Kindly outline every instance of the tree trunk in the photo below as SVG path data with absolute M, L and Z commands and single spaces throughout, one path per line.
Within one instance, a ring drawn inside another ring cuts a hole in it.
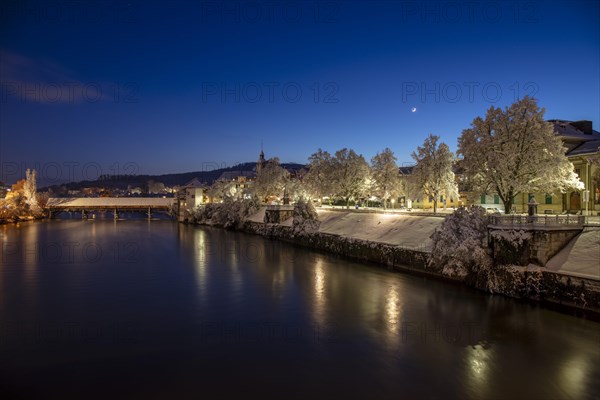
M 512 204 L 513 200 L 512 196 L 510 196 L 506 199 L 508 200 L 503 200 L 503 202 L 505 209 L 505 214 L 510 214 L 512 208 Z
M 345 201 L 346 205 L 346 208 L 349 209 L 349 197 L 346 197 Z
M 438 196 L 434 197 L 434 215 L 437 211 L 437 197 Z

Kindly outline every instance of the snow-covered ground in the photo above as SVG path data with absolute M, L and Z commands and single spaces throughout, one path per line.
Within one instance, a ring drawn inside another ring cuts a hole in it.
M 267 207 L 265 206 L 261 206 L 259 210 L 254 214 L 248 217 L 247 219 L 248 221 L 257 222 L 264 222 L 265 212 Z
M 283 226 L 287 226 L 291 227 L 293 224 L 293 217 L 291 217 L 280 223 Z
M 393 213 L 410 215 L 413 214 L 420 214 L 425 213 L 434 214 L 432 208 L 425 209 L 417 208 L 413 209 L 409 211 L 405 208 L 401 208 L 397 207 L 393 208 L 388 208 L 384 209 L 380 207 L 365 207 L 363 206 L 356 209 L 352 206 L 347 211 L 366 212 Z M 328 210 L 332 209 L 339 210 L 344 210 L 347 208 L 344 206 L 330 206 L 325 204 L 316 209 L 320 210 Z M 441 205 L 437 210 L 437 214 L 452 214 L 455 210 L 451 208 L 443 208 Z
M 417 216 L 402 214 L 377 214 L 321 210 L 317 210 L 321 223 L 319 231 L 323 233 L 335 234 L 358 239 L 385 243 L 410 248 L 430 250 L 432 243 L 430 237 L 436 228 L 441 225 L 444 219 L 439 217 Z
M 391 244 L 413 249 L 419 249 L 430 251 L 432 243 L 430 237 L 436 228 L 442 224 L 444 218 L 439 217 L 421 216 L 406 214 L 391 214 L 359 213 L 351 211 L 333 211 L 318 209 L 320 225 L 319 232 L 339 235 L 351 238 Z M 266 209 L 263 205 L 258 212 L 248 217 L 248 221 L 263 222 Z M 292 218 L 280 223 L 285 226 L 292 226 Z
M 600 279 L 600 228 L 587 228 L 586 230 L 571 240 L 556 256 L 549 260 L 546 266 L 549 270 L 591 278 Z

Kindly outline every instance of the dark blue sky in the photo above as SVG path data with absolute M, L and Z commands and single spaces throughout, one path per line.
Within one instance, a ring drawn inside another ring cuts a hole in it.
M 350 146 L 369 159 L 387 146 L 397 153 L 399 164 L 410 161 L 410 153 L 431 133 L 439 135 L 454 149 L 460 132 L 492 105 L 504 107 L 525 94 L 534 95 L 546 110 L 547 119 L 591 119 L 596 130 L 600 127 L 600 9 L 597 1 L 439 2 L 399 1 L 251 1 L 105 1 L 73 2 L 59 0 L 44 2 L 3 1 L 0 28 L 0 152 L 3 180 L 12 181 L 28 167 L 38 167 L 44 181 L 83 177 L 94 178 L 100 173 L 162 173 L 194 171 L 256 160 L 262 140 L 267 157 L 278 156 L 285 162 L 303 162 L 319 147 L 331 151 Z

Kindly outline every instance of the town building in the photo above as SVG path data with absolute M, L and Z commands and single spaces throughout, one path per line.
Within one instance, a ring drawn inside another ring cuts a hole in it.
M 566 149 L 566 155 L 573 164 L 576 173 L 585 186 L 583 190 L 572 190 L 566 193 L 555 192 L 551 193 L 521 193 L 514 197 L 513 211 L 519 213 L 527 212 L 529 202 L 533 197 L 538 204 L 537 208 L 538 213 L 551 214 L 563 213 L 600 215 L 600 132 L 593 129 L 591 121 L 584 120 L 580 121 L 548 120 L 553 124 L 556 134 L 560 136 Z M 497 194 L 481 194 L 474 203 L 488 208 L 493 207 L 503 208 L 502 203 Z
M 421 192 L 415 188 L 407 190 L 414 193 L 404 194 L 398 198 L 393 207 L 412 209 L 433 209 L 434 205 L 434 199 L 430 196 L 423 196 Z M 441 195 L 437 204 L 439 209 L 456 208 L 462 206 L 467 205 L 467 197 L 466 193 L 460 192 L 458 197 L 452 196 L 445 196 Z M 409 179 L 415 166 L 404 166 L 399 168 L 401 179 Z M 455 174 L 457 181 L 461 178 L 455 167 Z M 410 184 L 405 185 L 405 188 L 410 186 Z M 460 189 L 461 184 L 457 182 Z
M 182 221 L 197 207 L 208 202 L 207 192 L 208 188 L 207 185 L 201 182 L 196 177 L 189 182 L 181 187 L 176 194 L 176 203 L 178 220 Z
M 226 171 L 222 173 L 216 181 L 228 184 L 229 189 L 233 196 L 238 199 L 248 198 L 251 194 L 251 189 L 256 177 L 256 171 L 240 170 L 235 170 L 233 171 Z M 211 198 L 210 201 L 214 202 L 222 199 Z

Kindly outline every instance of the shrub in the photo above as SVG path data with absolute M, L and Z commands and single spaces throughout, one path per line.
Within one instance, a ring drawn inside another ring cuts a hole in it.
M 300 234 L 313 233 L 318 231 L 320 224 L 316 210 L 311 201 L 306 201 L 303 197 L 297 201 L 294 207 L 292 225 L 294 232 Z
M 428 266 L 438 270 L 444 275 L 461 279 L 465 279 L 469 275 L 489 272 L 493 265 L 493 261 L 489 253 L 489 247 L 487 241 L 487 227 L 488 221 L 486 211 L 483 207 L 460 207 L 444 221 L 442 225 L 432 234 L 433 247 L 431 255 L 428 261 Z
M 191 222 L 204 224 L 221 226 L 228 229 L 235 229 L 240 227 L 246 217 L 258 211 L 260 207 L 260 203 L 257 198 L 246 199 L 242 200 L 235 200 L 231 198 L 227 198 L 221 203 L 213 203 L 198 207 L 190 217 Z

